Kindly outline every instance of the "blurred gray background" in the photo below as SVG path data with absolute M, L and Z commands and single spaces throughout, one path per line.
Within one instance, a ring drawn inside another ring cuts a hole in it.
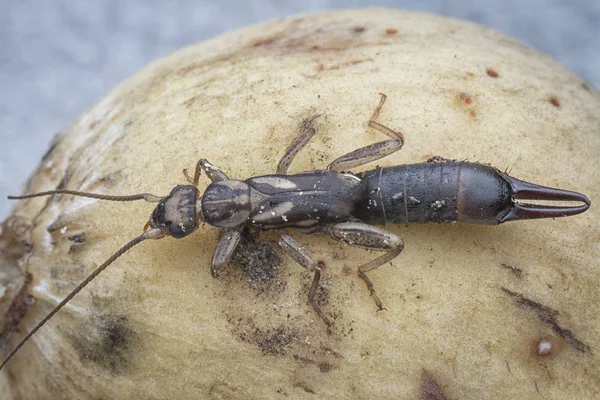
M 329 9 L 383 6 L 436 13 L 469 20 L 494 28 L 518 39 L 552 56 L 596 87 L 600 87 L 600 0 L 412 0 L 386 1 L 364 0 L 345 1 L 325 0 L 287 1 L 250 0 L 244 1 L 158 0 L 0 0 L 0 221 L 8 214 L 10 205 L 6 198 L 6 194 L 18 194 L 22 183 L 35 168 L 53 135 L 62 129 L 90 105 L 119 83 L 152 61 L 185 46 L 233 29 L 271 19 L 299 13 Z

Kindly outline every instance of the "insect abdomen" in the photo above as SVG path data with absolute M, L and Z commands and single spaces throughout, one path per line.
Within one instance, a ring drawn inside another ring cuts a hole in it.
M 363 182 L 365 194 L 359 205 L 355 208 L 358 218 L 367 223 L 378 224 L 397 224 L 435 222 L 448 222 L 457 220 L 457 199 L 461 167 L 469 163 L 455 162 L 430 162 L 425 163 L 379 168 L 365 173 L 359 176 Z

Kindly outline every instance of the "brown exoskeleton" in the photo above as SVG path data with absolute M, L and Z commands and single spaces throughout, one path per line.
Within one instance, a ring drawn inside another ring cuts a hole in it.
M 226 230 L 212 257 L 211 272 L 215 278 L 236 250 L 243 228 L 249 227 L 259 231 L 278 230 L 279 244 L 300 265 L 315 273 L 308 295 L 309 303 L 328 326 L 331 322 L 315 300 L 322 266 L 295 240 L 283 230 L 287 228 L 307 234 L 326 231 L 332 238 L 348 244 L 385 252 L 379 257 L 358 267 L 359 276 L 364 280 L 378 308 L 382 305 L 366 273 L 393 259 L 403 250 L 404 242 L 399 236 L 374 225 L 459 221 L 483 224 L 500 224 L 508 221 L 538 218 L 551 218 L 575 215 L 586 211 L 591 203 L 585 195 L 570 191 L 540 186 L 516 179 L 492 167 L 480 163 L 451 161 L 438 158 L 433 162 L 378 168 L 358 174 L 342 172 L 384 157 L 401 149 L 404 143 L 402 134 L 380 124 L 376 120 L 386 99 L 384 94 L 369 122 L 369 126 L 387 135 L 390 139 L 355 150 L 333 161 L 325 169 L 287 175 L 287 170 L 296 154 L 309 142 L 315 131 L 302 132 L 287 149 L 278 165 L 277 174 L 253 177 L 243 181 L 231 179 L 221 170 L 204 159 L 198 161 L 193 178 L 184 170 L 185 176 L 192 185 L 178 185 L 166 197 L 144 194 L 128 196 L 110 196 L 67 190 L 56 190 L 8 198 L 20 199 L 57 194 L 68 194 L 117 201 L 145 200 L 158 203 L 149 220 L 145 232 L 125 245 L 95 270 L 26 335 L 0 366 L 1 369 L 24 343 L 73 297 L 110 264 L 134 246 L 147 239 L 160 239 L 168 236 L 182 238 L 197 230 L 201 222 Z M 573 201 L 581 203 L 573 206 L 521 204 L 517 200 Z M 202 194 L 197 187 L 202 170 L 212 182 Z

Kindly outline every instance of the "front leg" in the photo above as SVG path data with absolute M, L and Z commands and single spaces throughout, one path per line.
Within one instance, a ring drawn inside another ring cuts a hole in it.
M 237 230 L 230 230 L 225 233 L 220 240 L 216 248 L 212 259 L 211 268 L 211 275 L 216 278 L 222 267 L 226 264 L 233 254 L 239 243 L 241 237 L 241 233 Z
M 304 119 L 301 123 L 298 136 L 296 137 L 288 147 L 279 162 L 277 168 L 277 174 L 287 174 L 287 171 L 293 160 L 300 150 L 302 150 L 316 133 L 318 129 L 316 119 L 321 115 L 317 115 Z
M 311 271 L 314 271 L 314 275 L 308 296 L 309 302 L 315 311 L 328 326 L 332 326 L 332 323 L 322 311 L 316 299 L 316 294 L 319 287 L 319 283 L 322 269 L 321 265 L 313 259 L 311 255 L 306 251 L 304 247 L 290 236 L 283 233 L 279 233 L 279 245 L 298 263 L 303 267 Z
M 400 237 L 392 233 L 377 227 L 362 223 L 354 222 L 346 222 L 328 226 L 328 232 L 332 238 L 343 242 L 352 245 L 375 250 L 386 251 L 383 255 L 365 264 L 361 265 L 358 269 L 358 274 L 365 282 L 379 310 L 383 309 L 383 306 L 375 291 L 372 283 L 365 273 L 390 261 L 401 253 L 404 247 L 404 242 Z
M 183 169 L 183 173 L 187 180 L 195 186 L 199 185 L 198 184 L 200 176 L 202 169 L 212 182 L 222 181 L 225 180 L 229 180 L 229 177 L 221 170 L 217 167 L 213 165 L 205 159 L 200 159 L 197 163 L 195 169 L 194 177 L 192 178 L 189 174 L 187 169 Z

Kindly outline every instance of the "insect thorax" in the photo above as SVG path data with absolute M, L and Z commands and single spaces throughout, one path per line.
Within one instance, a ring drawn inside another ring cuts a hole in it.
M 244 182 L 236 180 L 225 180 L 211 183 L 207 188 L 202 198 L 201 205 L 202 216 L 205 222 L 216 227 L 234 227 L 245 223 L 250 213 L 252 207 L 250 199 L 250 188 L 248 184 Z

